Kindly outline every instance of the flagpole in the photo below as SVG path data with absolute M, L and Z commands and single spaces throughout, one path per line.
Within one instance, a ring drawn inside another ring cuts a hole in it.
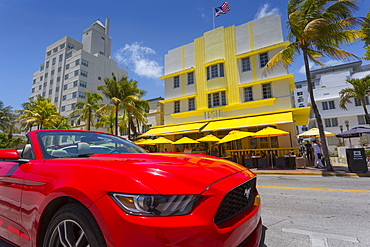
M 213 29 L 215 29 L 215 19 L 214 8 L 214 4 L 212 4 L 212 10 L 213 24 Z

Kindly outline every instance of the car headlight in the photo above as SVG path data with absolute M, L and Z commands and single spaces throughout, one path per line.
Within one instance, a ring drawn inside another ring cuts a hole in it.
M 110 193 L 111 198 L 126 212 L 133 215 L 144 216 L 171 216 L 186 215 L 191 211 L 198 200 L 200 196 L 198 195 L 136 195 L 132 194 Z

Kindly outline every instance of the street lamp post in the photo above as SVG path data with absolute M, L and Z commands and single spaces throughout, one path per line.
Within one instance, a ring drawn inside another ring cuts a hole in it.
M 349 129 L 349 120 L 345 120 L 344 122 L 348 132 Z M 351 147 L 352 147 L 351 138 L 349 138 L 350 146 Z
M 343 133 L 343 125 L 339 125 L 340 132 Z M 343 136 L 342 138 L 342 142 L 343 146 L 345 145 Z

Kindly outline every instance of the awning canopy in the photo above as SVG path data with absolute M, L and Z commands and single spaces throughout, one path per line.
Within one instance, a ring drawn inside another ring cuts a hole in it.
M 148 131 L 141 136 L 146 136 L 165 135 L 172 135 L 176 134 L 185 133 L 198 132 L 200 128 L 201 128 L 208 123 L 202 122 L 204 123 L 195 123 L 179 125 L 167 126 L 163 127 L 157 126 L 152 128 Z
M 258 116 L 252 117 L 248 117 L 235 119 L 216 121 L 210 122 L 206 127 L 201 130 L 203 131 L 212 131 L 229 129 L 233 129 L 245 127 L 258 126 L 272 124 L 277 124 L 293 122 L 293 117 L 291 112 L 285 112 L 287 113 L 282 113 L 267 115 Z

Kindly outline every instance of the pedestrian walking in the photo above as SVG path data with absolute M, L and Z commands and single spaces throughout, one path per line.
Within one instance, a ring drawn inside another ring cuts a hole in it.
M 308 160 L 313 160 L 312 149 L 312 145 L 307 139 L 304 145 L 306 150 L 306 156 Z
M 313 144 L 312 146 L 314 151 L 314 155 L 315 161 L 314 159 L 315 167 L 316 168 L 324 168 L 324 166 L 321 161 L 322 155 L 321 150 L 321 146 L 319 142 L 317 141 L 319 140 L 315 140 L 314 139 Z

